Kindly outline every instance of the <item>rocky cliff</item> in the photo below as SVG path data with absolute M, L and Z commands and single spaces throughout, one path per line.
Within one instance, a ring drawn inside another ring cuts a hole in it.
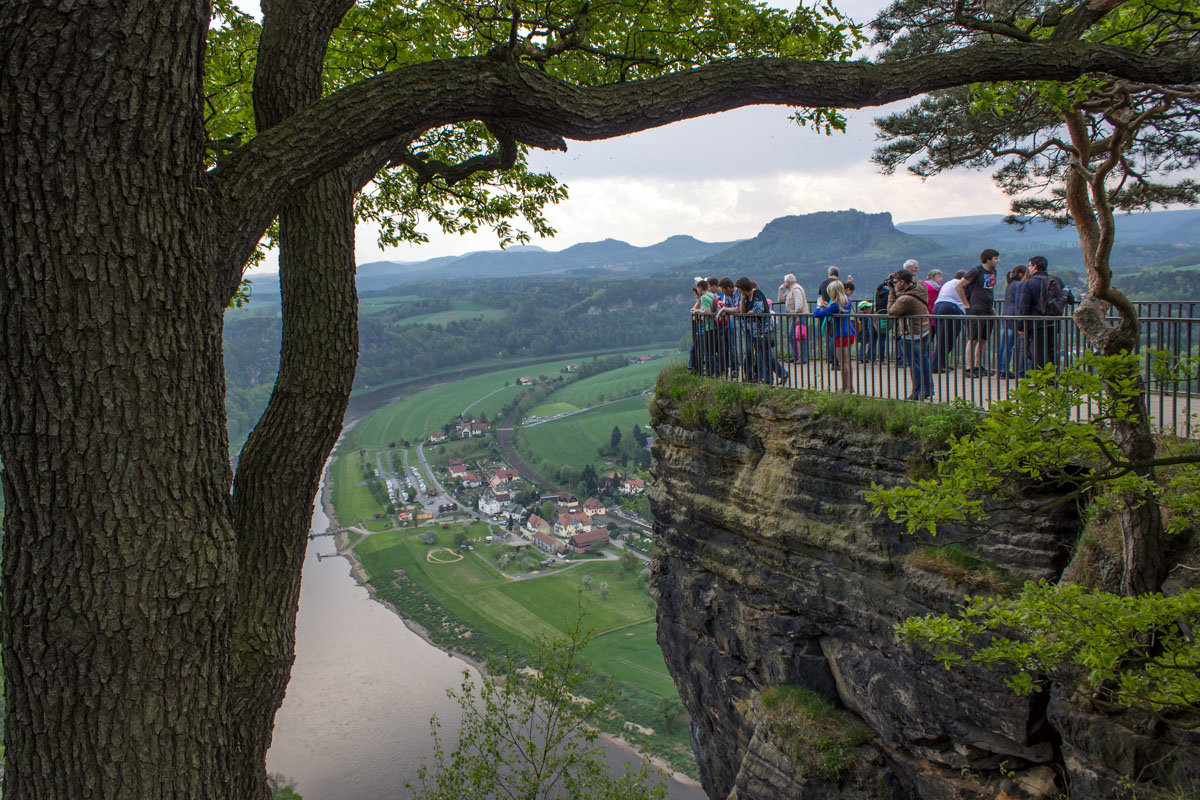
M 952 610 L 972 585 L 919 559 L 923 546 L 895 524 L 872 517 L 862 493 L 872 485 L 905 482 L 921 458 L 921 445 L 912 435 L 885 433 L 802 405 L 766 402 L 705 414 L 661 389 L 654 399 L 656 479 L 650 494 L 660 552 L 651 579 L 658 599 L 659 643 L 693 721 L 692 736 L 706 790 L 714 800 L 779 800 L 1103 797 L 1122 796 L 1117 768 L 1131 774 L 1167 772 L 1200 786 L 1200 762 L 1194 750 L 1081 713 L 1046 693 L 1019 697 L 1006 688 L 1003 673 L 981 669 L 946 670 L 919 651 L 899 645 L 892 627 L 909 616 Z M 1073 508 L 1035 522 L 1016 521 L 992 531 L 942 531 L 938 541 L 953 540 L 1015 581 L 1058 577 L 1066 565 L 1080 524 Z M 825 698 L 833 711 L 798 712 L 784 718 L 771 709 L 780 688 Z M 836 737 L 828 726 L 840 714 L 844 730 L 863 729 L 867 735 Z

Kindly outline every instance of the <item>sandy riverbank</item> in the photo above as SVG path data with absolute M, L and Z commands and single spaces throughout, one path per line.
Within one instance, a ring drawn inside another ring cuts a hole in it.
M 368 576 L 357 554 L 349 546 L 349 535 L 347 531 L 341 531 L 334 536 L 338 554 L 347 559 L 353 579 L 367 591 L 370 597 L 400 618 L 404 625 L 431 646 L 460 659 L 482 674 L 487 675 L 484 665 L 468 655 L 453 649 L 441 646 L 432 640 L 423 626 L 406 618 L 394 605 L 380 598 L 368 582 Z M 625 749 L 649 762 L 653 767 L 680 784 L 702 789 L 700 782 L 690 776 L 677 771 L 662 758 L 644 753 L 633 743 L 617 735 L 601 732 L 600 737 L 606 744 Z M 333 527 L 341 527 L 332 507 L 330 486 L 331 480 L 327 472 L 320 498 L 323 510 Z

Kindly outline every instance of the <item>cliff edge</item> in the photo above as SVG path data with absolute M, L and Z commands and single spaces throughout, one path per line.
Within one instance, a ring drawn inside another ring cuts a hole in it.
M 650 407 L 655 428 L 656 479 L 650 492 L 658 554 L 651 583 L 658 600 L 658 639 L 692 721 L 692 738 L 706 791 L 713 800 L 941 800 L 945 798 L 1099 798 L 1132 796 L 1121 772 L 1200 787 L 1200 743 L 1163 737 L 1078 710 L 1049 691 L 1020 697 L 1007 688 L 1003 671 L 979 668 L 945 669 L 922 652 L 899 644 L 892 627 L 910 616 L 951 611 L 965 594 L 1010 590 L 1024 580 L 1060 578 L 1082 525 L 1073 506 L 1032 521 L 1019 513 L 993 531 L 942 530 L 936 542 L 978 559 L 979 569 L 944 569 L 926 542 L 905 534 L 899 525 L 873 517 L 862 495 L 872 484 L 897 485 L 922 468 L 925 445 L 907 430 L 920 411 L 914 405 L 862 399 L 840 400 L 847 413 L 820 409 L 797 394 L 712 383 L 705 403 L 661 383 Z

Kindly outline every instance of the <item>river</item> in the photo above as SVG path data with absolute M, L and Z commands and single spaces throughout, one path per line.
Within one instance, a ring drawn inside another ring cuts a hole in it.
M 403 784 L 415 780 L 418 767 L 432 752 L 427 721 L 436 713 L 444 724 L 444 732 L 456 730 L 460 717 L 456 704 L 446 697 L 446 690 L 457 687 L 468 664 L 437 649 L 409 630 L 394 613 L 372 600 L 351 575 L 348 561 L 335 555 L 333 538 L 323 537 L 310 540 L 303 571 L 296 635 L 296 658 L 286 697 L 277 715 L 274 740 L 267 759 L 268 770 L 289 776 L 306 800 L 375 800 L 410 797 Z M 707 800 L 701 788 L 671 780 L 668 785 L 669 795 L 677 800 Z M 608 761 L 616 766 L 636 759 L 635 752 L 612 744 L 608 749 Z M 317 502 L 312 530 L 327 531 L 330 522 Z

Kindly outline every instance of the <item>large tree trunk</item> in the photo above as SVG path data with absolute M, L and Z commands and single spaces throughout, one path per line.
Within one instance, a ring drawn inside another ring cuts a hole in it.
M 353 191 L 340 174 L 326 177 L 281 211 L 281 247 L 280 272 L 284 320 L 280 369 L 268 407 L 241 452 L 234 494 L 240 572 L 235 637 L 234 722 L 240 797 L 251 798 L 266 793 L 265 756 L 271 740 L 275 714 L 284 696 L 294 658 L 294 633 L 302 567 L 317 486 L 324 463 L 340 431 L 353 380 L 357 356 L 357 302 L 354 280 Z
M 11 798 L 231 798 L 227 716 L 235 555 L 229 512 L 229 469 L 221 353 L 221 305 L 212 280 L 211 208 L 204 188 L 201 73 L 208 5 L 205 0 L 166 2 L 0 3 L 0 240 L 4 270 L 0 285 L 0 443 L 7 505 L 3 549 L 3 644 L 6 708 L 4 796 Z
M 301 574 L 316 492 L 322 468 L 338 436 L 352 386 L 358 353 L 353 204 L 356 189 L 343 169 L 322 178 L 280 209 L 280 270 L 283 324 L 280 369 L 269 404 L 242 451 L 234 489 L 234 519 L 238 537 L 239 575 L 235 641 L 235 674 L 233 718 L 235 789 L 241 798 L 269 798 L 264 760 L 271 741 L 275 715 L 283 699 L 294 659 L 295 629 Z M 265 130 L 319 98 L 322 62 L 328 37 L 349 4 L 340 0 L 324 3 L 300 0 L 267 4 L 255 89 L 259 127 Z
M 1067 173 L 1066 188 L 1067 205 L 1077 229 L 1086 270 L 1088 291 L 1073 316 L 1086 337 L 1101 355 L 1111 356 L 1134 351 L 1138 344 L 1140 325 L 1135 307 L 1111 282 L 1112 275 L 1109 260 L 1115 235 L 1115 220 L 1104 192 L 1103 179 L 1089 181 L 1084 170 L 1072 169 Z M 1150 495 L 1124 493 L 1118 519 L 1122 542 L 1122 593 L 1132 596 L 1158 590 L 1167 573 L 1165 554 L 1166 536 L 1157 499 Z M 1157 446 L 1144 396 L 1141 392 L 1125 401 L 1129 406 L 1127 418 L 1112 421 L 1113 435 L 1122 457 L 1133 463 L 1147 463 L 1154 459 Z M 1089 138 L 1080 118 L 1067 115 L 1068 129 L 1085 165 L 1091 162 Z M 1105 318 L 1110 306 L 1118 311 L 1119 323 L 1110 327 Z M 1134 471 L 1151 481 L 1155 471 L 1149 466 L 1140 466 Z M 1140 374 L 1130 376 L 1139 388 L 1143 387 Z

